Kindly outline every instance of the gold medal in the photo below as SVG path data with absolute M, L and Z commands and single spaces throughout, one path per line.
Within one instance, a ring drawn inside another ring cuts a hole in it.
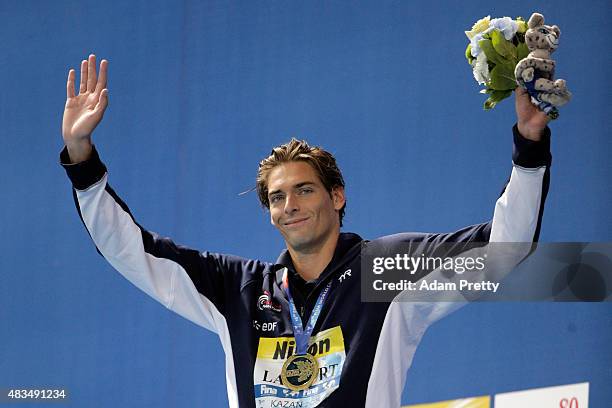
M 287 359 L 283 365 L 281 373 L 281 378 L 284 385 L 294 391 L 299 391 L 308 389 L 315 382 L 318 371 L 318 363 L 314 356 L 307 354 L 302 354 L 298 355 L 294 354 Z

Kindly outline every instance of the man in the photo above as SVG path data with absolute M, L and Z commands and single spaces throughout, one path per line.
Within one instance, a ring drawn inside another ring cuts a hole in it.
M 230 406 L 253 407 L 292 406 L 313 407 L 363 406 L 374 407 L 399 406 L 406 373 L 418 344 L 428 326 L 449 311 L 442 303 L 368 303 L 360 301 L 360 250 L 364 240 L 356 234 L 340 233 L 345 206 L 344 181 L 332 155 L 321 149 L 296 140 L 274 148 L 270 156 L 260 163 L 257 179 L 257 191 L 262 204 L 269 208 L 272 223 L 283 235 L 287 248 L 274 264 L 185 248 L 146 230 L 136 223 L 126 205 L 108 185 L 108 174 L 91 141 L 91 134 L 102 118 L 108 102 L 106 83 L 108 62 L 103 60 L 97 77 L 95 55 L 82 62 L 79 94 L 75 90 L 75 71 L 70 69 L 67 85 L 67 99 L 63 121 L 64 148 L 60 160 L 72 182 L 77 209 L 100 253 L 131 282 L 172 310 L 219 335 L 225 352 L 227 389 Z M 450 234 L 428 234 L 408 233 L 379 238 L 370 242 L 385 245 L 425 242 L 434 246 L 449 242 L 530 242 L 537 239 L 548 180 L 550 159 L 547 117 L 533 106 L 524 92 L 517 90 L 516 104 L 518 123 L 513 129 L 515 145 L 511 178 L 496 205 L 492 222 L 468 227 Z

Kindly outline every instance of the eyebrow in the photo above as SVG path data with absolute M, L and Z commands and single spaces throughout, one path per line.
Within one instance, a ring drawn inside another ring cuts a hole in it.
M 307 185 L 315 185 L 315 183 L 310 181 L 306 181 L 297 184 L 292 187 L 295 189 L 300 188 Z M 279 189 L 278 189 L 268 193 L 269 198 L 270 197 L 278 193 L 280 193 L 283 191 Z

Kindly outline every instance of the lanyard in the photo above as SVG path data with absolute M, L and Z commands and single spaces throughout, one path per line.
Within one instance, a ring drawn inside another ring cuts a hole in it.
M 296 343 L 296 355 L 303 355 L 307 353 L 309 339 L 311 335 L 322 308 L 325 297 L 326 297 L 331 286 L 332 280 L 326 285 L 319 295 L 311 314 L 306 328 L 303 328 L 302 320 L 295 306 L 295 304 L 291 295 L 288 282 L 288 271 L 286 267 L 283 276 L 283 287 L 289 301 L 291 319 Z

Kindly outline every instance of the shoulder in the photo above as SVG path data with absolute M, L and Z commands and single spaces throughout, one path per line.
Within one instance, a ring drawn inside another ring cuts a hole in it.
M 214 262 L 217 267 L 227 279 L 231 279 L 241 287 L 252 281 L 261 281 L 266 274 L 274 273 L 274 264 L 256 259 L 251 259 L 231 254 L 227 254 L 210 252 L 201 252 L 200 256 L 209 262 Z
M 403 232 L 379 237 L 370 241 L 367 241 L 368 244 L 385 245 L 391 245 L 403 243 L 420 242 L 425 241 L 433 235 L 431 233 L 417 232 Z

